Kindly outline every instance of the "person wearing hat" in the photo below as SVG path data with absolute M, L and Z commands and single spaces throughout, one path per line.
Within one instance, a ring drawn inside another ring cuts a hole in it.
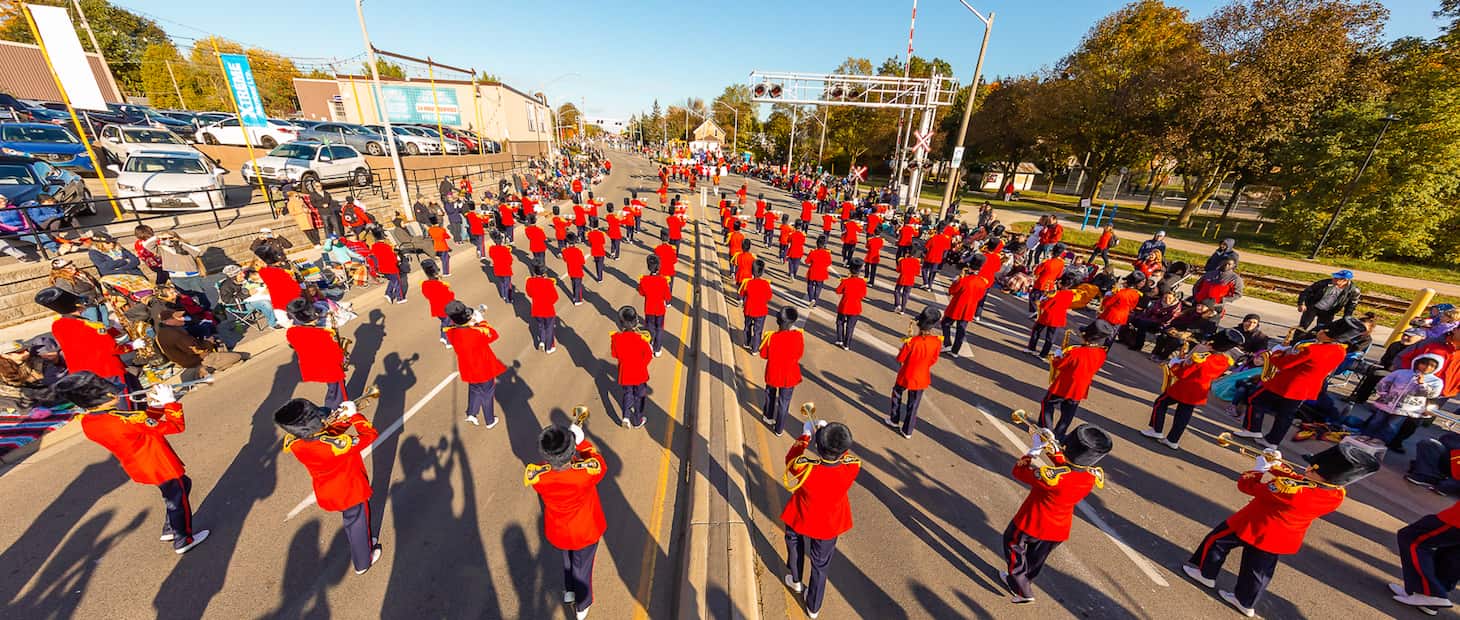
M 548 249 L 546 232 L 542 227 L 538 225 L 535 220 L 524 224 L 524 233 L 529 245 L 529 251 L 533 257 L 534 261 L 540 264 L 545 264 L 546 253 Z M 560 239 L 559 243 L 560 249 L 562 244 Z
M 757 261 L 757 257 L 751 248 L 748 239 L 743 244 L 743 249 L 732 256 L 730 261 L 735 271 L 735 281 L 737 289 L 746 281 L 752 277 L 752 270 L 753 266 Z
M 977 261 L 981 259 L 975 254 L 974 261 L 963 265 L 961 269 L 961 276 L 950 285 L 948 292 L 949 301 L 941 321 L 944 344 L 943 351 L 950 352 L 956 357 L 960 355 L 966 336 L 967 325 L 975 316 L 978 306 L 982 303 L 991 283 L 978 273 Z
M 1050 553 L 1069 538 L 1074 509 L 1094 488 L 1104 488 L 1104 471 L 1094 465 L 1112 450 L 1113 442 L 1106 432 L 1091 424 L 1081 424 L 1072 431 L 1060 450 L 1048 453 L 1053 466 L 1041 467 L 1032 460 L 1046 452 L 1042 434 L 1034 433 L 1031 449 L 1017 460 L 1011 473 L 1014 478 L 1030 487 L 1029 493 L 1003 533 L 1002 552 L 1007 561 L 1007 569 L 999 571 L 1000 578 L 1016 604 L 1034 603 L 1033 582 L 1039 575 Z
M 607 256 L 607 236 L 601 228 L 598 217 L 594 216 L 589 218 L 589 226 L 584 238 L 589 247 L 589 255 L 592 259 L 595 271 L 595 281 L 602 283 L 604 263 Z
M 515 290 L 512 280 L 513 274 L 513 258 L 511 248 L 506 242 L 499 230 L 492 230 L 490 234 L 493 244 L 488 250 L 488 258 L 491 264 L 492 272 L 499 294 L 505 302 L 512 303 Z
M 1357 319 L 1345 318 L 1331 323 L 1317 333 L 1315 342 L 1277 348 L 1269 353 L 1268 364 L 1277 372 L 1262 383 L 1246 400 L 1242 428 L 1232 434 L 1239 437 L 1262 440 L 1267 448 L 1281 444 L 1301 404 L 1316 397 L 1322 392 L 1325 379 L 1336 370 L 1347 354 L 1345 343 L 1364 332 L 1364 326 Z M 1274 415 L 1274 424 L 1265 435 L 1261 432 L 1264 415 L 1270 412 Z
M 850 262 L 860 241 L 861 229 L 861 223 L 851 219 L 843 218 L 842 223 L 843 232 L 841 237 L 842 245 L 842 262 L 844 265 Z
M 793 281 L 797 276 L 797 272 L 806 253 L 805 245 L 806 241 L 806 233 L 799 229 L 793 229 L 789 238 L 785 255 L 788 275 Z
M 368 261 L 378 274 L 385 278 L 388 283 L 384 293 L 387 303 L 404 303 L 406 296 L 405 286 L 396 248 L 388 241 L 384 232 L 377 227 L 372 231 L 375 239 L 369 249 Z
M 505 365 L 498 359 L 490 346 L 500 338 L 497 330 L 487 323 L 481 314 L 458 300 L 453 300 L 445 305 L 445 313 L 452 323 L 445 331 L 446 339 L 456 355 L 459 378 L 468 386 L 468 393 L 465 420 L 473 425 L 480 425 L 484 417 L 488 430 L 498 423 L 494 410 L 494 398 L 497 379 L 506 369 Z
M 749 279 L 740 284 L 739 290 L 744 314 L 745 348 L 752 350 L 760 342 L 765 320 L 768 313 L 768 304 L 773 296 L 772 284 L 764 277 L 765 261 L 757 259 L 752 265 Z
M 573 606 L 577 620 L 587 618 L 593 599 L 592 577 L 595 555 L 607 525 L 596 487 L 607 475 L 606 461 L 591 441 L 585 437 L 581 421 L 568 425 L 553 425 L 545 428 L 539 433 L 538 448 L 543 461 L 526 465 L 524 483 L 539 494 L 543 508 L 543 525 L 547 542 L 560 551 L 564 569 L 564 603 Z
M 623 198 L 623 208 L 621 212 L 621 218 L 623 222 L 625 237 L 629 243 L 637 243 L 636 238 L 637 233 L 641 230 L 642 222 L 642 203 L 628 198 Z
M 1175 450 L 1195 408 L 1207 402 L 1212 382 L 1227 372 L 1236 363 L 1228 352 L 1245 342 L 1240 331 L 1228 328 L 1216 332 L 1210 340 L 1196 346 L 1188 356 L 1171 360 L 1163 366 L 1164 388 L 1153 404 L 1149 427 L 1141 431 L 1142 435 L 1159 441 L 1169 448 Z M 1166 414 L 1174 403 L 1175 407 L 1174 419 L 1169 433 L 1163 434 Z
M 321 407 L 306 399 L 296 397 L 274 412 L 274 421 L 286 434 L 282 451 L 292 454 L 306 469 L 310 475 L 316 501 L 321 509 L 341 513 L 345 536 L 356 576 L 365 573 L 381 558 L 383 549 L 379 543 L 373 523 L 369 501 L 373 492 L 361 455 L 362 451 L 373 443 L 379 434 L 370 421 L 357 411 L 352 400 L 341 403 L 337 408 Z
M 569 233 L 569 228 L 572 224 L 572 219 L 562 216 L 560 206 L 554 205 L 552 208 L 552 214 L 551 223 L 554 233 L 554 238 L 557 243 L 557 249 L 560 254 L 566 246 Z
M 18 340 L 0 341 L 0 410 L 29 410 L 34 407 L 52 407 L 62 403 L 51 388 L 56 379 L 47 376 L 45 360 L 34 354 L 26 344 Z
M 743 231 L 743 224 L 732 212 L 725 220 L 730 231 L 727 236 L 726 250 L 726 256 L 733 258 L 737 254 L 746 250 L 746 244 L 747 238 Z
M 1075 295 L 1073 288 L 1077 283 L 1074 278 L 1062 277 L 1058 280 L 1058 289 L 1040 302 L 1026 351 L 1040 358 L 1047 358 L 1055 341 L 1063 341 L 1063 333 L 1068 322 L 1068 312 L 1073 303 Z M 978 310 L 982 311 L 982 303 Z M 1039 347 L 1042 339 L 1043 346 Z
M 504 200 L 497 205 L 496 224 L 503 237 L 509 245 L 515 242 L 515 219 L 512 211 L 521 203 L 514 200 Z
M 1272 339 L 1261 330 L 1262 317 L 1254 312 L 1244 315 L 1236 329 L 1244 336 L 1244 341 L 1240 348 L 1245 355 L 1253 355 L 1267 350 Z
M 81 417 L 81 428 L 84 435 L 110 452 L 133 482 L 159 487 L 164 499 L 166 518 L 159 540 L 172 543 L 174 553 L 184 554 L 208 538 L 209 530 L 195 530 L 189 496 L 192 485 L 183 463 L 165 436 L 183 432 L 186 426 L 183 409 L 169 384 L 156 384 L 147 391 L 146 410 L 133 411 L 120 408 L 126 398 L 113 381 L 88 370 L 76 370 L 54 385 L 56 396 L 86 410 L 86 415 Z
M 659 274 L 667 278 L 670 295 L 673 295 L 673 286 L 677 271 L 677 265 L 679 258 L 676 244 L 672 243 L 666 230 L 661 230 L 661 243 L 652 249 L 652 253 L 659 258 L 660 269 Z
M 100 281 L 86 272 L 79 269 L 71 259 L 60 257 L 51 260 L 50 285 L 70 293 L 82 299 L 82 303 L 86 306 L 81 315 L 91 321 L 105 325 L 110 323 L 110 314 L 107 305 L 104 301 L 104 290 Z
M 782 214 L 780 217 L 777 236 L 778 254 L 779 259 L 786 260 L 791 238 L 796 229 L 789 222 L 789 214 Z
M 1050 385 L 1040 404 L 1039 427 L 1053 430 L 1057 439 L 1063 441 L 1070 426 L 1074 421 L 1081 403 L 1087 397 L 1094 378 L 1107 359 L 1107 349 L 1105 344 L 1111 338 L 1110 327 L 1097 320 L 1080 331 L 1081 342 L 1055 354 L 1051 360 Z M 1057 423 L 1052 416 L 1056 409 L 1060 414 Z
M 1143 242 L 1139 247 L 1137 253 L 1137 261 L 1143 261 L 1154 252 L 1159 252 L 1163 257 L 1167 252 L 1167 247 L 1164 241 L 1167 233 L 1163 230 L 1159 230 L 1154 234 L 1152 238 Z
M 826 281 L 830 276 L 830 269 L 833 258 L 827 247 L 827 236 L 823 234 L 817 237 L 815 249 L 808 253 L 806 258 L 808 267 L 806 275 L 807 292 L 806 297 L 810 308 L 816 308 Z
M 446 329 L 452 324 L 445 310 L 446 306 L 455 299 L 455 294 L 447 283 L 439 278 L 440 274 L 434 261 L 427 259 L 421 262 L 422 272 L 426 278 L 421 284 L 422 296 L 427 300 L 430 316 L 438 320 L 440 327 L 440 340 L 448 349 L 452 346 L 446 339 Z
M 683 236 L 684 229 L 688 222 L 688 218 L 682 213 L 677 211 L 670 214 L 666 219 L 666 229 L 668 233 L 668 239 L 677 251 L 679 249 Z
M 141 261 L 135 254 L 119 245 L 113 237 L 103 232 L 93 232 L 90 237 L 91 247 L 88 251 L 88 257 L 97 270 L 99 276 L 118 275 L 132 275 L 140 277 L 145 277 L 140 268 Z
M 615 260 L 619 259 L 621 252 L 621 245 L 623 238 L 623 224 L 622 219 L 618 211 L 610 210 L 605 216 L 606 232 L 609 243 L 608 255 Z
M 1112 338 L 1118 329 L 1128 323 L 1131 315 L 1142 299 L 1142 293 L 1137 289 L 1147 279 L 1138 272 L 1132 272 L 1121 280 L 1121 286 L 1104 297 L 1101 302 L 1098 320 L 1107 324 Z
M 663 353 L 661 341 L 668 304 L 672 298 L 670 291 L 670 278 L 660 274 L 662 266 L 657 255 L 651 254 L 646 257 L 647 273 L 639 278 L 637 291 L 644 301 L 643 319 L 644 324 L 651 336 L 650 342 L 656 358 Z
M 623 306 L 618 312 L 616 319 L 619 330 L 610 336 L 610 355 L 618 361 L 617 379 L 622 391 L 620 407 L 624 427 L 642 428 L 645 421 L 645 405 L 649 372 L 648 367 L 654 356 L 654 351 L 650 344 L 651 335 L 640 329 L 640 314 L 631 306 Z
M 1243 556 L 1234 590 L 1219 590 L 1219 596 L 1247 617 L 1255 616 L 1255 606 L 1270 582 L 1281 556 L 1297 553 L 1312 522 L 1337 510 L 1344 501 L 1345 487 L 1378 471 L 1381 464 L 1372 453 L 1351 444 L 1340 444 L 1308 457 L 1309 467 L 1300 472 L 1287 468 L 1275 451 L 1258 456 L 1254 468 L 1240 475 L 1237 482 L 1238 491 L 1254 497 L 1243 508 L 1217 525 L 1200 543 L 1182 569 L 1190 579 L 1208 588 L 1215 588 L 1223 563 L 1232 550 L 1242 548 Z
M 1397 538 L 1403 584 L 1391 582 L 1388 586 L 1397 602 L 1417 607 L 1431 615 L 1435 615 L 1436 610 L 1454 606 L 1447 596 L 1455 587 L 1460 575 L 1455 569 L 1460 566 L 1460 502 L 1436 513 L 1427 515 L 1399 530 Z
M 863 268 L 862 260 L 854 257 L 848 263 L 848 274 L 841 279 L 835 291 L 841 296 L 837 304 L 835 328 L 835 344 L 849 351 L 855 328 L 861 317 L 863 310 L 863 301 L 867 295 L 868 281 L 862 276 Z
M 256 255 L 258 254 L 258 248 L 262 246 L 271 246 L 277 249 L 281 253 L 285 253 L 294 246 L 291 241 L 286 237 L 278 236 L 270 227 L 264 227 L 259 229 L 259 236 L 250 243 L 250 252 Z M 150 247 L 155 247 L 156 243 L 147 244 Z M 158 265 L 161 266 L 160 259 Z
M 554 333 L 558 319 L 556 314 L 555 305 L 559 297 L 556 279 L 548 275 L 544 264 L 533 262 L 530 267 L 531 274 L 525 285 L 525 291 L 530 301 L 530 313 L 536 328 L 532 335 L 536 348 L 550 354 L 556 351 L 556 344 Z
M 445 227 L 441 226 L 439 218 L 432 214 L 427 222 L 426 235 L 431 239 L 433 252 L 440 262 L 440 275 L 449 276 L 450 272 L 451 239 L 450 234 Z
M 951 238 L 940 231 L 932 235 L 925 244 L 921 271 L 923 289 L 931 291 L 937 273 L 941 270 L 946 253 L 952 246 Z
M 266 265 L 257 272 L 267 291 L 274 318 L 274 324 L 283 324 L 288 322 L 287 310 L 289 303 L 301 295 L 302 289 L 296 276 L 283 253 L 270 246 L 262 246 L 254 254 Z
M 1428 338 L 1402 351 L 1391 368 L 1398 369 L 1412 367 L 1413 361 L 1419 355 L 1432 354 L 1437 355 L 1445 361 L 1439 375 L 1444 383 L 1440 398 L 1448 400 L 1460 393 L 1460 330 L 1452 330 L 1440 336 Z
M 1236 271 L 1236 259 L 1230 259 L 1217 265 L 1215 269 L 1206 272 L 1194 285 L 1191 298 L 1193 303 L 1200 303 L 1209 300 L 1220 306 L 1234 301 L 1242 297 L 1245 289 L 1245 283 L 1243 279 Z
M 486 241 L 488 237 L 487 226 L 490 222 L 490 217 L 480 210 L 474 209 L 466 212 L 465 216 L 470 237 L 476 248 L 479 260 L 485 260 L 487 256 L 487 250 Z
M 794 307 L 786 306 L 779 311 L 777 318 L 778 330 L 765 336 L 760 343 L 758 350 L 760 357 L 766 360 L 764 376 L 766 395 L 762 411 L 762 420 L 766 423 L 772 425 L 772 429 L 778 436 L 782 434 L 794 389 L 802 381 L 801 362 L 805 348 L 804 332 L 794 326 L 801 316 Z
M 1382 379 L 1392 372 L 1399 357 L 1405 350 L 1425 340 L 1425 328 L 1411 327 L 1402 332 L 1398 339 L 1386 346 L 1377 363 L 1366 367 L 1362 378 L 1346 400 L 1356 404 L 1366 403 L 1372 396 L 1375 388 Z
M 875 286 L 877 270 L 881 261 L 881 251 L 886 242 L 883 237 L 870 222 L 871 218 L 875 217 L 875 214 L 869 216 L 868 233 L 866 237 L 864 256 L 861 261 L 864 266 L 866 280 L 869 286 Z
M 1032 283 L 1028 296 L 1028 309 L 1031 314 L 1036 313 L 1039 306 L 1039 301 L 1050 292 L 1057 288 L 1059 279 L 1065 271 L 1066 266 L 1063 256 L 1063 244 L 1056 246 L 1059 251 L 1052 252 L 1049 258 L 1037 264 L 1032 273 Z
M 119 390 L 126 392 L 141 390 L 141 386 L 136 377 L 130 373 L 120 356 L 145 347 L 147 343 L 143 338 L 125 342 L 125 334 L 109 326 L 87 320 L 82 315 L 84 308 L 83 299 L 54 286 L 36 292 L 34 302 L 61 315 L 51 323 L 50 331 L 60 347 L 68 368 L 71 373 L 89 371 L 109 381 Z
M 801 433 L 786 455 L 787 468 L 782 481 L 791 495 L 781 515 L 785 530 L 787 553 L 785 583 L 794 592 L 803 595 L 808 617 L 817 618 L 823 605 L 829 565 L 834 556 L 837 539 L 852 528 L 853 522 L 848 494 L 861 469 L 861 459 L 849 453 L 854 443 L 850 429 L 842 423 L 808 419 L 803 424 Z M 809 580 L 804 572 L 808 557 L 811 565 Z
M 1353 281 L 1354 275 L 1352 271 L 1345 269 L 1333 273 L 1330 278 L 1317 281 L 1308 286 L 1298 297 L 1297 308 L 1300 313 L 1299 328 L 1306 330 L 1316 322 L 1317 326 L 1321 327 L 1339 318 L 1348 318 L 1352 316 L 1360 299 L 1360 291 Z
M 801 201 L 801 208 L 796 227 L 804 233 L 809 233 L 809 228 L 817 206 L 815 202 L 809 199 Z
M 215 339 L 205 338 L 189 331 L 189 311 L 184 306 L 173 301 L 163 303 L 154 314 L 156 322 L 155 335 L 158 352 L 182 369 L 181 378 L 184 383 L 210 377 L 215 372 L 226 369 L 246 359 L 243 354 L 219 349 L 220 345 Z
M 942 347 L 942 338 L 935 333 L 942 319 L 942 313 L 934 307 L 926 307 L 918 314 L 911 325 L 917 332 L 905 339 L 896 357 L 899 367 L 891 394 L 889 416 L 884 422 L 900 432 L 906 438 L 911 438 L 924 391 L 931 385 L 931 368 L 938 360 Z
M 340 216 L 345 227 L 356 237 L 360 237 L 372 222 L 369 215 L 356 200 L 353 196 L 347 196 L 343 204 L 340 208 Z M 418 201 L 415 205 L 414 210 L 419 221 L 423 226 L 426 220 L 420 216 L 430 213 L 425 209 L 425 205 Z
M 585 272 L 586 258 L 582 249 L 577 244 L 579 239 L 576 232 L 568 232 L 564 244 L 560 246 L 560 255 L 564 262 L 566 271 L 570 281 L 570 293 L 575 306 L 583 304 L 583 281 Z
M 758 208 L 756 219 L 760 222 L 762 235 L 762 244 L 768 248 L 773 246 L 777 236 L 777 222 L 783 217 L 778 215 L 776 211 L 770 209 Z
M 898 274 L 893 291 L 893 310 L 900 314 L 905 312 L 912 287 L 916 285 L 920 274 L 922 262 L 920 249 L 914 249 L 904 256 L 900 247 L 899 250 L 900 258 L 896 261 Z
M 333 409 L 345 400 L 345 370 L 349 364 L 345 352 L 341 346 L 341 338 L 335 329 L 319 325 L 322 317 L 320 311 L 311 303 L 302 297 L 289 303 L 288 316 L 294 324 L 285 331 L 286 339 L 297 355 L 301 381 L 307 383 L 324 383 L 327 387 L 324 405 Z

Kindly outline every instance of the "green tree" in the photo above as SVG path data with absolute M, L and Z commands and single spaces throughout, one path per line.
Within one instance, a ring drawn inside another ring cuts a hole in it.
M 283 114 L 299 110 L 292 79 L 303 75 L 290 59 L 268 51 L 244 47 L 238 43 L 217 38 L 205 37 L 194 42 L 185 71 L 178 74 L 178 81 L 187 83 L 183 93 L 192 109 L 231 110 L 232 106 L 226 81 L 214 49 L 215 43 L 218 53 L 241 53 L 247 55 L 264 108 L 271 114 Z
M 144 54 L 151 45 L 173 46 L 165 32 L 153 21 L 103 0 L 81 0 L 81 5 L 103 54 L 113 75 L 124 93 L 133 95 L 146 94 L 148 89 L 143 82 L 144 68 L 148 67 Z M 20 10 L 20 2 L 14 1 L 0 5 L 0 40 L 28 43 L 35 43 L 27 21 Z M 87 33 L 81 29 L 81 23 L 70 3 L 64 0 L 26 1 L 67 7 L 77 28 L 77 35 L 86 51 L 94 51 Z
M 1037 77 L 1024 76 L 994 82 L 984 89 L 986 94 L 970 120 L 971 134 L 966 142 L 967 150 L 974 157 L 965 156 L 966 161 L 988 164 L 999 170 L 1008 178 L 1013 174 L 1019 163 L 1029 160 L 1043 137 L 1044 121 L 1041 112 L 1041 82 Z
M 376 69 L 382 79 L 393 79 L 402 80 L 406 78 L 405 71 L 401 65 L 388 61 L 382 58 L 376 58 Z M 371 76 L 369 62 L 361 63 L 361 71 L 363 76 Z

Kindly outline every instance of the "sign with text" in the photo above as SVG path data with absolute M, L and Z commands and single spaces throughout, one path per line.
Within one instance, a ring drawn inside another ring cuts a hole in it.
M 439 121 L 443 125 L 461 126 L 461 110 L 458 103 L 456 89 L 437 89 L 434 94 L 432 88 L 428 86 L 393 84 L 383 84 L 380 88 L 383 107 L 387 119 L 394 123 L 416 123 L 434 125 Z
M 242 54 L 220 54 L 220 59 L 223 65 L 228 84 L 237 106 L 239 117 L 245 127 L 267 127 L 267 116 L 247 56 Z
M 102 111 L 106 111 L 107 107 L 89 60 L 83 50 L 66 8 L 60 7 L 26 4 L 34 21 L 46 54 L 64 90 L 66 98 L 74 108 Z

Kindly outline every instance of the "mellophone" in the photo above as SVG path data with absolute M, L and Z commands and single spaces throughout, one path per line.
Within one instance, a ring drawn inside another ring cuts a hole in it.
M 1063 458 L 1063 448 L 1051 429 L 1038 426 L 1036 422 L 1030 420 L 1027 412 L 1021 409 L 1011 412 L 1010 418 L 1013 423 L 1025 425 L 1032 437 L 1038 436 L 1041 441 L 1039 456 L 1051 464 L 1035 467 L 1035 475 L 1049 484 L 1058 485 L 1061 476 L 1074 470 Z M 1094 475 L 1096 488 L 1104 488 L 1104 474 L 1101 468 L 1092 466 L 1084 469 Z
M 1038 435 L 1042 440 L 1042 456 L 1049 460 L 1054 455 L 1063 451 L 1062 447 L 1051 429 L 1038 426 L 1035 421 L 1030 420 L 1028 412 L 1021 409 L 1011 412 L 1010 418 L 1013 423 L 1024 425 L 1032 437 Z

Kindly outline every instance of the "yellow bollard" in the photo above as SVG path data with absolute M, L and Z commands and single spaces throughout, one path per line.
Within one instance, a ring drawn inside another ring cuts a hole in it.
M 1411 321 L 1421 314 L 1429 305 L 1436 292 L 1433 288 L 1424 288 L 1419 291 L 1417 296 L 1396 324 L 1390 337 L 1386 342 L 1386 346 L 1395 342 L 1400 338 L 1404 330 L 1408 328 Z

